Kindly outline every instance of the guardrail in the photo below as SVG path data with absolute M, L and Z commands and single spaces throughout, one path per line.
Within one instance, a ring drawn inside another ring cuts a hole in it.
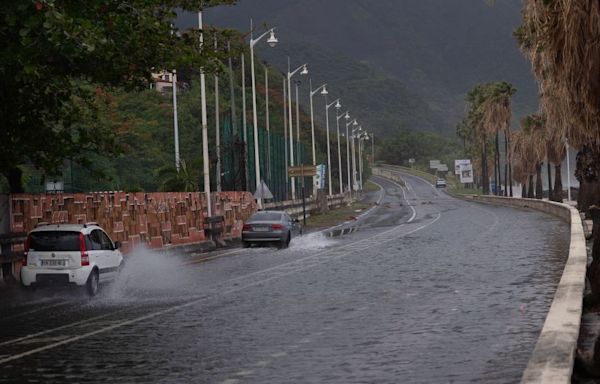
M 579 212 L 573 207 L 567 204 L 542 200 L 492 196 L 465 195 L 460 197 L 468 200 L 491 204 L 533 209 L 553 215 L 565 221 L 570 224 L 570 246 L 568 258 L 538 340 L 520 382 L 526 384 L 539 383 L 571 383 L 575 356 L 581 322 L 587 263 L 587 254 L 584 230 Z M 389 171 L 400 171 L 397 167 L 384 166 Z

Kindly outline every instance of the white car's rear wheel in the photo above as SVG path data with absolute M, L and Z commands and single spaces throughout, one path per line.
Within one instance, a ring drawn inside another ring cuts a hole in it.
M 89 296 L 94 296 L 98 293 L 99 287 L 99 278 L 98 271 L 94 269 L 90 274 L 87 281 L 86 285 L 86 289 Z

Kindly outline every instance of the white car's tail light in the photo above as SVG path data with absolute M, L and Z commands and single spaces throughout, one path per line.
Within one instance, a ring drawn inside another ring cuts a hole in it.
M 29 249 L 30 249 L 31 237 L 29 234 L 24 244 L 24 250 L 23 255 L 22 266 L 27 266 Z
M 89 257 L 87 251 L 84 234 L 80 233 L 79 238 L 80 244 L 81 262 L 81 266 L 88 266 L 89 264 Z

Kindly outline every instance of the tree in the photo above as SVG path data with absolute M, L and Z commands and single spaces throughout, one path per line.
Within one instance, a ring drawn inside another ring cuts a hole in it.
M 523 24 L 514 32 L 522 50 L 531 62 L 534 74 L 538 81 L 540 92 L 540 107 L 546 117 L 548 126 L 562 141 L 566 140 L 579 151 L 575 174 L 580 183 L 578 206 L 581 211 L 586 212 L 591 205 L 600 205 L 600 66 L 598 62 L 600 55 L 598 19 L 600 18 L 600 7 L 598 2 L 581 0 L 560 0 L 546 1 L 526 0 L 523 7 Z
M 192 167 L 188 167 L 186 161 L 181 159 L 179 169 L 172 165 L 166 165 L 160 168 L 155 171 L 157 178 L 161 181 L 160 191 L 167 192 L 195 192 L 199 190 L 198 187 L 201 176 L 202 165 L 198 164 Z
M 497 194 L 500 186 L 500 167 L 499 132 L 503 130 L 507 143 L 510 133 L 509 123 L 512 115 L 510 101 L 516 90 L 512 85 L 506 82 L 501 81 L 475 85 L 467 95 L 467 115 L 462 124 L 458 127 L 459 135 L 470 135 L 471 137 L 464 142 L 469 141 L 475 152 L 481 155 L 480 170 L 483 193 L 489 193 L 489 179 L 488 156 L 490 152 L 494 155 L 494 171 Z M 490 141 L 493 137 L 494 143 L 493 150 L 489 151 Z
M 21 192 L 19 165 L 30 164 L 49 173 L 58 172 L 65 157 L 86 164 L 85 152 L 113 153 L 119 150 L 113 129 L 96 121 L 95 117 L 113 88 L 138 89 L 147 86 L 153 71 L 180 67 L 203 68 L 208 72 L 219 68 L 218 53 L 199 49 L 199 30 L 193 30 L 182 34 L 174 32 L 173 21 L 176 15 L 172 9 L 196 10 L 221 4 L 232 4 L 234 0 L 134 0 L 118 1 L 90 0 L 85 2 L 64 0 L 26 0 L 5 3 L 0 9 L 0 33 L 3 43 L 0 49 L 0 107 L 2 111 L 0 122 L 0 141 L 4 145 L 0 154 L 0 171 L 7 179 L 12 192 Z

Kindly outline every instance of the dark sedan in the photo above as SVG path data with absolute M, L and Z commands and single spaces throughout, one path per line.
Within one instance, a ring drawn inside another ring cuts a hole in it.
M 243 226 L 242 235 L 242 243 L 244 247 L 249 247 L 253 244 L 274 244 L 281 248 L 287 248 L 293 235 L 301 234 L 301 226 L 298 221 L 293 219 L 284 211 L 260 211 L 253 214 Z

